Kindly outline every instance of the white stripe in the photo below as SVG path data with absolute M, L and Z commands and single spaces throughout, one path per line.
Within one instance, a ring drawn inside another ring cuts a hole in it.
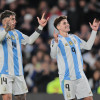
M 71 80 L 75 80 L 76 78 L 76 76 L 74 66 L 73 56 L 72 55 L 70 46 L 65 46 L 66 42 L 68 45 L 68 43 L 64 37 L 63 36 L 62 40 L 65 50 L 68 64 L 69 71 L 70 77 Z
M 22 61 L 21 56 L 20 47 L 18 35 L 16 31 L 14 31 L 14 35 L 16 39 L 17 49 L 18 58 L 19 68 L 19 75 L 23 75 L 22 70 Z
M 79 68 L 79 71 L 82 77 L 83 71 L 83 67 L 81 61 L 81 57 L 79 49 L 77 40 L 76 40 L 77 39 L 73 37 L 71 40 L 74 42 L 73 39 L 77 41 L 76 42 L 76 44 L 74 44 L 76 49 L 77 54 L 76 52 L 77 56 L 78 63 L 79 67 L 78 65 Z
M 0 46 L 0 73 L 3 67 L 4 61 L 4 53 L 2 43 L 1 41 Z
M 11 39 L 7 39 L 7 43 L 8 51 L 8 74 L 10 75 L 14 75 L 14 65 L 13 56 L 12 43 Z M 8 35 L 10 38 L 10 35 L 8 33 L 6 37 L 8 38 Z
M 65 72 L 65 63 L 63 57 L 59 48 L 58 46 L 57 51 L 57 55 L 58 53 L 57 58 L 57 60 L 59 72 L 59 77 L 61 82 L 64 78 Z

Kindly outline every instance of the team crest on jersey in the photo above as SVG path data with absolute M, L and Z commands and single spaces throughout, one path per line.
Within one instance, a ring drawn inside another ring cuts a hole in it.
M 9 35 L 7 38 L 7 39 L 11 39 Z
M 69 41 L 69 44 L 72 45 L 73 45 L 72 41 Z
M 11 38 L 14 40 L 15 38 L 12 34 Z
M 68 43 L 65 43 L 65 46 L 68 46 Z

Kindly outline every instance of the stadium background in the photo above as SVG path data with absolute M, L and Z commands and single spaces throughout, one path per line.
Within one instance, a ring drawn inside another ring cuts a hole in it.
M 33 45 L 28 45 L 24 46 L 22 45 L 23 60 L 24 74 L 25 78 L 29 91 L 29 93 L 38 95 L 37 94 L 41 95 L 41 93 L 52 94 L 62 94 L 62 90 L 61 92 L 58 76 L 58 73 L 57 64 L 56 60 L 52 60 L 50 57 L 50 42 L 53 37 L 53 33 L 54 29 L 53 22 L 56 17 L 61 15 L 65 15 L 68 16 L 68 22 L 69 20 L 71 30 L 70 33 L 78 35 L 81 38 L 87 41 L 89 38 L 91 30 L 89 26 L 89 22 L 93 23 L 92 22 L 94 18 L 96 18 L 100 21 L 100 1 L 98 0 L 0 0 L 0 13 L 5 10 L 10 10 L 15 12 L 17 16 L 16 17 L 17 22 L 16 29 L 20 30 L 23 33 L 29 36 L 33 33 L 38 26 L 37 16 L 41 17 L 42 13 L 46 11 L 46 16 L 44 17 L 50 17 L 48 23 L 42 32 L 42 33 L 38 39 L 37 39 Z M 89 81 L 90 86 L 94 94 L 99 94 L 100 96 L 100 26 L 93 47 L 91 51 L 82 50 L 82 53 L 84 61 L 84 71 Z M 0 28 L 2 28 L 2 24 L 0 22 Z

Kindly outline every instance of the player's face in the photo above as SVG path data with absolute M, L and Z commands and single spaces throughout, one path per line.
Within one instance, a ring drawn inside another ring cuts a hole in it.
M 12 15 L 10 16 L 10 20 L 11 30 L 13 30 L 15 28 L 16 24 L 16 19 L 14 15 Z
M 64 32 L 69 32 L 70 30 L 70 26 L 67 20 L 65 19 L 63 19 L 58 25 L 58 30 Z
M 7 26 L 8 23 L 11 28 L 12 31 L 14 29 L 16 24 L 16 20 L 14 15 L 11 15 L 11 16 L 4 19 L 3 21 L 3 25 L 6 26 Z

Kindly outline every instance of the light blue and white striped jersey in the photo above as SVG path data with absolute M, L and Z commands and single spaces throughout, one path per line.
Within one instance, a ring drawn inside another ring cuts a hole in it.
M 58 38 L 58 43 L 55 42 L 54 39 L 51 41 L 51 57 L 54 58 L 56 57 L 58 66 L 60 80 L 74 80 L 82 78 L 83 74 L 84 76 L 83 67 L 83 61 L 81 53 L 81 50 L 82 48 L 87 49 L 91 49 L 89 48 L 92 47 L 93 43 L 89 43 L 91 42 L 91 38 L 94 43 L 94 40 L 96 36 L 96 32 L 92 32 L 93 35 L 92 36 L 89 41 L 90 41 L 88 44 L 88 45 L 86 44 L 88 43 L 83 40 L 79 38 L 75 35 L 70 35 L 67 37 L 62 37 L 59 33 Z M 86 46 L 90 46 L 90 47 L 86 48 L 88 47 Z
M 2 30 L 0 30 L 0 36 L 3 38 L 0 38 L 0 74 L 17 75 L 15 76 L 23 75 L 23 70 L 22 59 L 21 44 L 25 44 L 24 45 L 28 43 L 31 44 L 36 40 L 39 35 L 40 34 L 35 31 L 34 34 L 33 34 L 29 37 L 23 34 L 19 31 L 15 29 L 16 30 L 9 31 L 7 34 L 4 29 Z M 6 36 L 3 36 L 4 35 Z

